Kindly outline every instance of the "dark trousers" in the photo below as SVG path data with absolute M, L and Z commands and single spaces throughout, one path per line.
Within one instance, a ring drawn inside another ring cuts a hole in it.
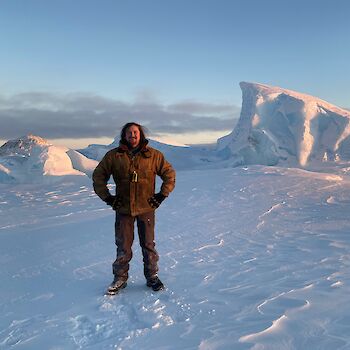
M 118 213 L 116 214 L 115 229 L 115 242 L 117 249 L 117 257 L 113 264 L 113 273 L 116 278 L 126 281 L 128 279 L 129 263 L 132 258 L 132 246 L 134 238 L 134 224 L 136 219 L 140 245 L 142 250 L 144 267 L 144 274 L 147 279 L 151 278 L 157 274 L 158 270 L 158 263 L 159 257 L 155 247 L 154 237 L 155 217 L 155 212 L 152 211 L 147 213 L 136 216 L 132 216 Z

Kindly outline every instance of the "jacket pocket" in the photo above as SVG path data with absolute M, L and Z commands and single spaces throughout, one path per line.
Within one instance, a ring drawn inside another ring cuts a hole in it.
M 149 205 L 148 199 L 154 195 L 154 187 L 152 177 L 151 177 L 147 179 L 143 178 L 140 178 L 137 184 L 137 192 L 136 190 L 137 198 L 137 206 L 141 209 L 149 209 L 153 208 Z

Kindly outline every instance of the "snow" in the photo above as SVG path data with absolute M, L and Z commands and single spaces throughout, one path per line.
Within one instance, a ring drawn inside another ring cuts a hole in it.
M 0 347 L 6 349 L 278 349 L 348 349 L 350 345 L 350 318 L 348 314 L 350 249 L 348 212 L 350 192 L 349 176 L 340 171 L 316 173 L 299 169 L 259 166 L 248 166 L 236 168 L 178 171 L 177 186 L 174 192 L 157 211 L 156 243 L 160 256 L 160 276 L 168 288 L 157 294 L 145 286 L 140 248 L 135 241 L 128 287 L 115 297 L 106 297 L 102 295 L 112 278 L 111 264 L 115 256 L 113 211 L 96 197 L 88 177 L 77 176 L 65 177 L 63 181 L 47 184 L 0 184 L 0 277 L 2 282 L 0 292 Z
M 47 148 L 40 156 L 43 160 L 43 175 L 61 176 L 64 175 L 84 175 L 79 171 L 75 170 L 72 165 L 72 163 L 67 153 L 68 149 L 63 147 L 58 147 L 52 146 Z
M 91 176 L 92 172 L 97 165 L 97 161 L 92 160 L 73 150 L 63 147 L 54 146 L 44 139 L 38 136 L 32 135 L 27 135 L 17 139 L 9 141 L 0 147 L 0 183 L 34 183 L 53 181 L 62 176 L 83 176 L 87 175 Z
M 90 159 L 86 157 L 80 153 L 74 150 L 68 150 L 66 152 L 72 163 L 73 168 L 78 170 L 86 174 L 90 177 L 92 176 L 92 173 L 96 167 L 98 163 L 97 161 Z
M 281 88 L 255 83 L 240 82 L 243 95 L 242 109 L 240 119 L 232 133 L 218 140 L 218 150 L 233 166 L 248 164 L 282 165 L 304 167 L 327 160 L 336 161 L 349 161 L 350 123 L 350 112 L 312 96 Z
M 243 94 L 241 117 L 232 133 L 218 140 L 217 146 L 174 146 L 150 140 L 151 146 L 161 150 L 178 171 L 176 189 L 157 211 L 156 241 L 160 259 L 160 276 L 168 289 L 155 293 L 145 285 L 140 247 L 135 241 L 128 286 L 118 296 L 108 297 L 103 295 L 112 278 L 112 263 L 115 257 L 114 234 L 115 213 L 94 194 L 90 177 L 97 163 L 108 150 L 118 145 L 117 138 L 111 145 L 93 145 L 78 151 L 55 146 L 39 136 L 29 135 L 8 142 L 0 148 L 0 349 L 97 349 L 197 349 L 201 350 L 226 349 L 278 350 L 285 349 L 350 349 L 350 318 L 348 314 L 350 273 L 350 254 L 348 209 L 350 202 L 350 113 L 317 98 L 285 89 L 254 83 L 241 83 Z

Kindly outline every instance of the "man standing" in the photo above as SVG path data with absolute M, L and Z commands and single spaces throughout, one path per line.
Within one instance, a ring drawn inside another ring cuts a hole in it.
M 119 147 L 109 150 L 93 172 L 93 184 L 95 193 L 116 211 L 115 232 L 115 242 L 117 249 L 117 255 L 113 265 L 114 279 L 108 289 L 107 294 L 116 294 L 121 289 L 126 287 L 128 277 L 129 263 L 132 257 L 132 247 L 134 236 L 134 224 L 136 219 L 140 245 L 142 249 L 144 268 L 144 274 L 147 282 L 147 286 L 156 291 L 163 289 L 164 287 L 157 274 L 159 257 L 155 247 L 154 237 L 155 215 L 155 210 L 175 187 L 175 172 L 170 163 L 166 161 L 163 154 L 159 151 L 149 146 L 142 125 L 132 122 L 123 125 Z M 116 194 L 112 196 L 107 187 L 107 183 L 111 175 L 116 185 Z M 155 193 L 156 174 L 163 180 L 159 194 Z

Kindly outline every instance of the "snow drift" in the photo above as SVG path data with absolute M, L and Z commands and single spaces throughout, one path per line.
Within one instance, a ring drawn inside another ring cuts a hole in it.
M 243 98 L 240 118 L 232 133 L 218 140 L 217 150 L 222 159 L 230 159 L 231 165 L 250 164 L 272 165 L 281 164 L 304 167 L 312 163 L 326 161 L 350 160 L 350 112 L 333 105 L 315 97 L 285 89 L 254 83 L 240 82 Z
M 64 147 L 58 147 L 51 144 L 46 140 L 40 137 L 32 135 L 28 135 L 14 140 L 10 140 L 0 147 L 0 183 L 31 183 L 44 181 L 62 176 L 71 175 L 90 175 L 93 170 L 96 166 L 97 162 L 89 159 L 75 151 Z

